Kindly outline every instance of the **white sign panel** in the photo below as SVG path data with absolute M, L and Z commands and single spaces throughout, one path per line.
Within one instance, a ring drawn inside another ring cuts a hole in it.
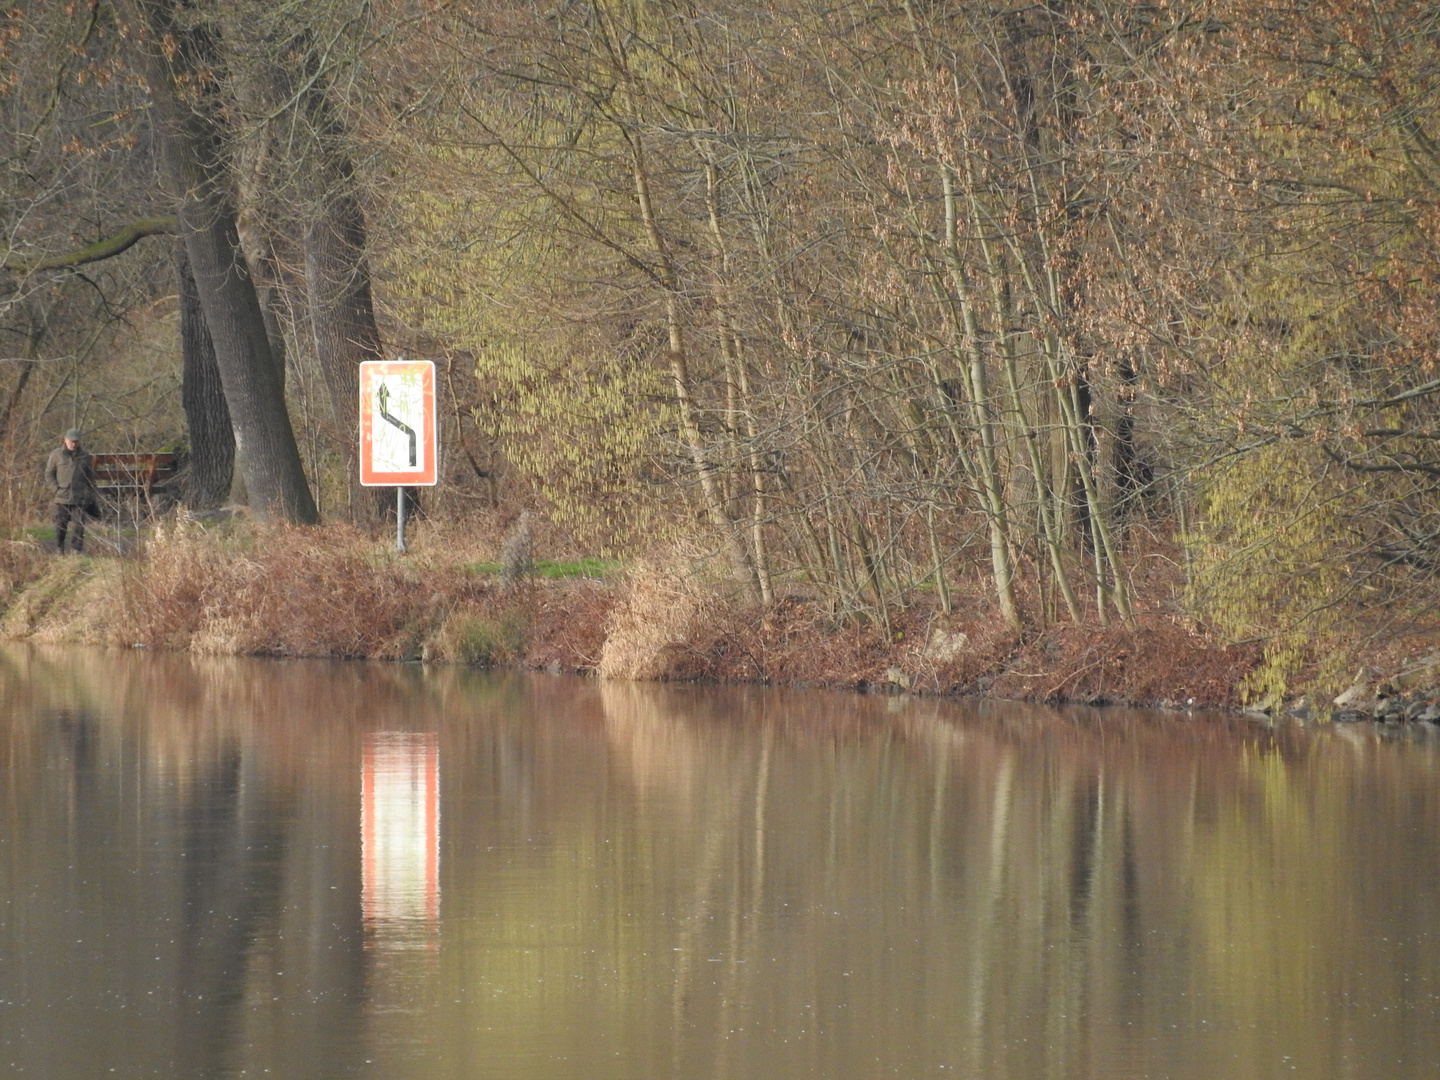
M 435 410 L 435 371 L 431 361 L 368 361 L 360 365 L 360 428 L 361 484 L 368 486 L 427 486 L 437 483 L 438 445 Z

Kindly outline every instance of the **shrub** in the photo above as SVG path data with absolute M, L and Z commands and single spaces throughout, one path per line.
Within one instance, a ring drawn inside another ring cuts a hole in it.
M 528 643 L 528 623 L 520 613 L 511 611 L 495 616 L 465 616 L 452 620 L 453 625 L 446 628 L 449 636 L 448 658 L 473 666 L 492 666 L 513 663 L 524 656 Z
M 374 557 L 370 543 L 349 527 L 263 527 L 250 534 L 207 533 L 193 524 L 182 523 L 156 534 L 126 580 L 123 599 L 132 639 L 158 647 L 185 649 L 208 655 L 389 656 L 405 652 L 404 639 L 416 637 L 415 624 L 432 623 L 447 606 L 443 593 L 450 582 L 445 574 L 427 576 L 423 583 L 398 563 Z
M 693 638 L 725 604 L 719 592 L 698 575 L 692 562 L 688 565 L 677 550 L 669 560 L 641 560 L 627 577 L 624 593 L 612 611 L 597 670 L 602 677 L 638 680 L 664 679 L 671 676 Z

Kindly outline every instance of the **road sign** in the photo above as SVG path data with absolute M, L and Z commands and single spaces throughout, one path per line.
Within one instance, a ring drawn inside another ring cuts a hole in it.
M 360 475 L 362 486 L 429 486 L 437 483 L 438 445 L 435 403 L 435 375 L 433 362 L 400 360 L 370 361 L 360 364 Z

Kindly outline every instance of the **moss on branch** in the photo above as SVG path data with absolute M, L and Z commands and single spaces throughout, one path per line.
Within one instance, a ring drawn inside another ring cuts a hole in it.
M 140 219 L 131 223 L 113 235 L 72 251 L 32 260 L 7 257 L 3 263 L 3 268 L 18 273 L 31 273 L 50 270 L 69 269 L 111 258 L 124 252 L 141 240 L 149 236 L 174 234 L 178 228 L 177 218 L 173 216 Z

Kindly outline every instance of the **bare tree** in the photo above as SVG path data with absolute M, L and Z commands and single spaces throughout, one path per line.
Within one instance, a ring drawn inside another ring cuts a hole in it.
M 131 0 L 137 50 L 152 94 L 156 137 L 204 315 L 214 345 L 222 383 L 236 437 L 237 457 L 252 506 L 258 515 L 294 522 L 314 522 L 318 515 L 302 467 L 257 294 L 240 247 L 231 177 L 225 158 L 225 135 L 221 126 L 218 75 L 219 53 L 209 28 L 193 19 L 193 13 L 161 0 Z

